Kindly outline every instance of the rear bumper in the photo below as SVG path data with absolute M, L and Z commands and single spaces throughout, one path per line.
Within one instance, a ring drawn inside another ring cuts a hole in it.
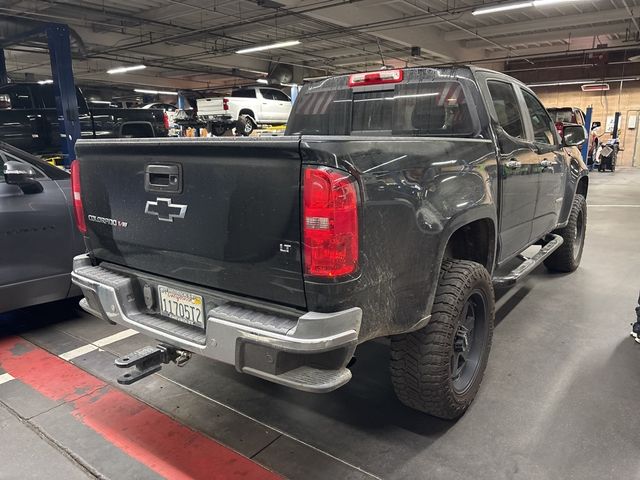
M 206 122 L 211 122 L 215 124 L 222 124 L 228 126 L 235 126 L 236 122 L 231 115 L 225 114 L 218 114 L 209 113 L 205 114 L 199 114 L 198 117 L 201 121 Z
M 345 367 L 352 357 L 358 342 L 362 313 L 359 307 L 332 313 L 301 312 L 221 294 L 107 264 L 92 266 L 88 254 L 74 257 L 73 282 L 81 288 L 85 297 L 80 304 L 89 313 L 111 322 L 129 327 L 165 343 L 235 366 L 238 371 L 250 374 L 304 391 L 323 392 L 334 390 L 350 380 L 351 372 Z M 204 296 L 206 319 L 204 330 L 167 319 L 154 312 L 154 293 L 159 283 Z

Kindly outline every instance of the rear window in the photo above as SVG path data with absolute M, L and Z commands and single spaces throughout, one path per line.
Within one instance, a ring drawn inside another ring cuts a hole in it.
M 231 93 L 231 97 L 242 98 L 256 98 L 256 94 L 255 90 L 249 89 L 244 89 L 242 90 L 236 90 Z
M 576 119 L 571 109 L 549 109 L 548 111 L 552 119 L 557 123 L 575 123 Z
M 345 88 L 334 90 L 327 90 L 308 88 L 297 100 L 289 122 L 288 134 L 348 135 L 444 136 L 471 136 L 474 132 L 474 124 L 463 86 L 458 81 L 430 81 L 417 83 L 398 84 L 391 88 L 377 90 L 355 91 Z

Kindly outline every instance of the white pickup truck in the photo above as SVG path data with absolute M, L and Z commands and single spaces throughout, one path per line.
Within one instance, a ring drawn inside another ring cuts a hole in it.
M 291 100 L 287 95 L 278 89 L 265 87 L 246 87 L 232 91 L 231 96 L 197 99 L 198 117 L 209 125 L 209 130 L 216 135 L 222 135 L 229 129 L 236 127 L 238 133 L 247 136 L 258 126 L 267 125 L 281 125 L 286 124 L 291 110 Z

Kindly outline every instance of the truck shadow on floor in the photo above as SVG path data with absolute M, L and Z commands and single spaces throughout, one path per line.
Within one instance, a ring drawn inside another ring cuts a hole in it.
M 202 358 L 193 358 L 186 368 L 165 367 L 161 373 L 176 382 L 182 384 L 260 421 L 317 445 L 320 439 L 308 437 L 325 436 L 320 433 L 308 433 L 329 428 L 338 437 L 342 431 L 355 443 L 361 434 L 363 442 L 372 434 L 384 435 L 399 430 L 411 432 L 422 438 L 415 448 L 421 451 L 446 433 L 456 422 L 442 420 L 405 407 L 395 397 L 389 374 L 389 339 L 378 339 L 360 345 L 356 352 L 356 363 L 352 366 L 353 378 L 346 386 L 327 394 L 313 394 L 297 391 L 246 375 L 240 374 L 232 367 Z M 524 285 L 516 287 L 515 291 L 500 292 L 498 300 L 508 295 L 506 302 L 499 302 L 496 317 L 497 326 L 532 290 Z

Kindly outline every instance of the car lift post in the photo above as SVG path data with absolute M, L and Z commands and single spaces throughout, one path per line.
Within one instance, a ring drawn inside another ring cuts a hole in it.
M 612 139 L 617 139 L 619 135 L 619 128 L 621 116 L 621 112 L 615 112 L 614 115 L 614 121 L 612 135 Z
M 69 30 L 67 25 L 52 23 L 46 25 L 52 76 L 58 116 L 58 126 L 64 166 L 68 168 L 75 157 L 75 144 L 81 135 L 76 91 L 72 67 L 72 60 Z
M 583 144 L 582 149 L 582 156 L 585 163 L 587 162 L 588 154 L 590 146 L 590 138 L 592 118 L 592 114 L 593 110 L 592 106 L 588 106 L 586 110 L 585 119 L 585 126 L 587 137 L 587 141 Z
M 8 78 L 6 66 L 5 56 L 5 52 L 3 48 L 0 48 L 0 85 L 3 85 L 8 83 Z
M 297 84 L 293 84 L 291 87 L 291 94 L 290 96 L 292 105 L 294 104 L 298 95 L 299 91 L 299 87 Z

